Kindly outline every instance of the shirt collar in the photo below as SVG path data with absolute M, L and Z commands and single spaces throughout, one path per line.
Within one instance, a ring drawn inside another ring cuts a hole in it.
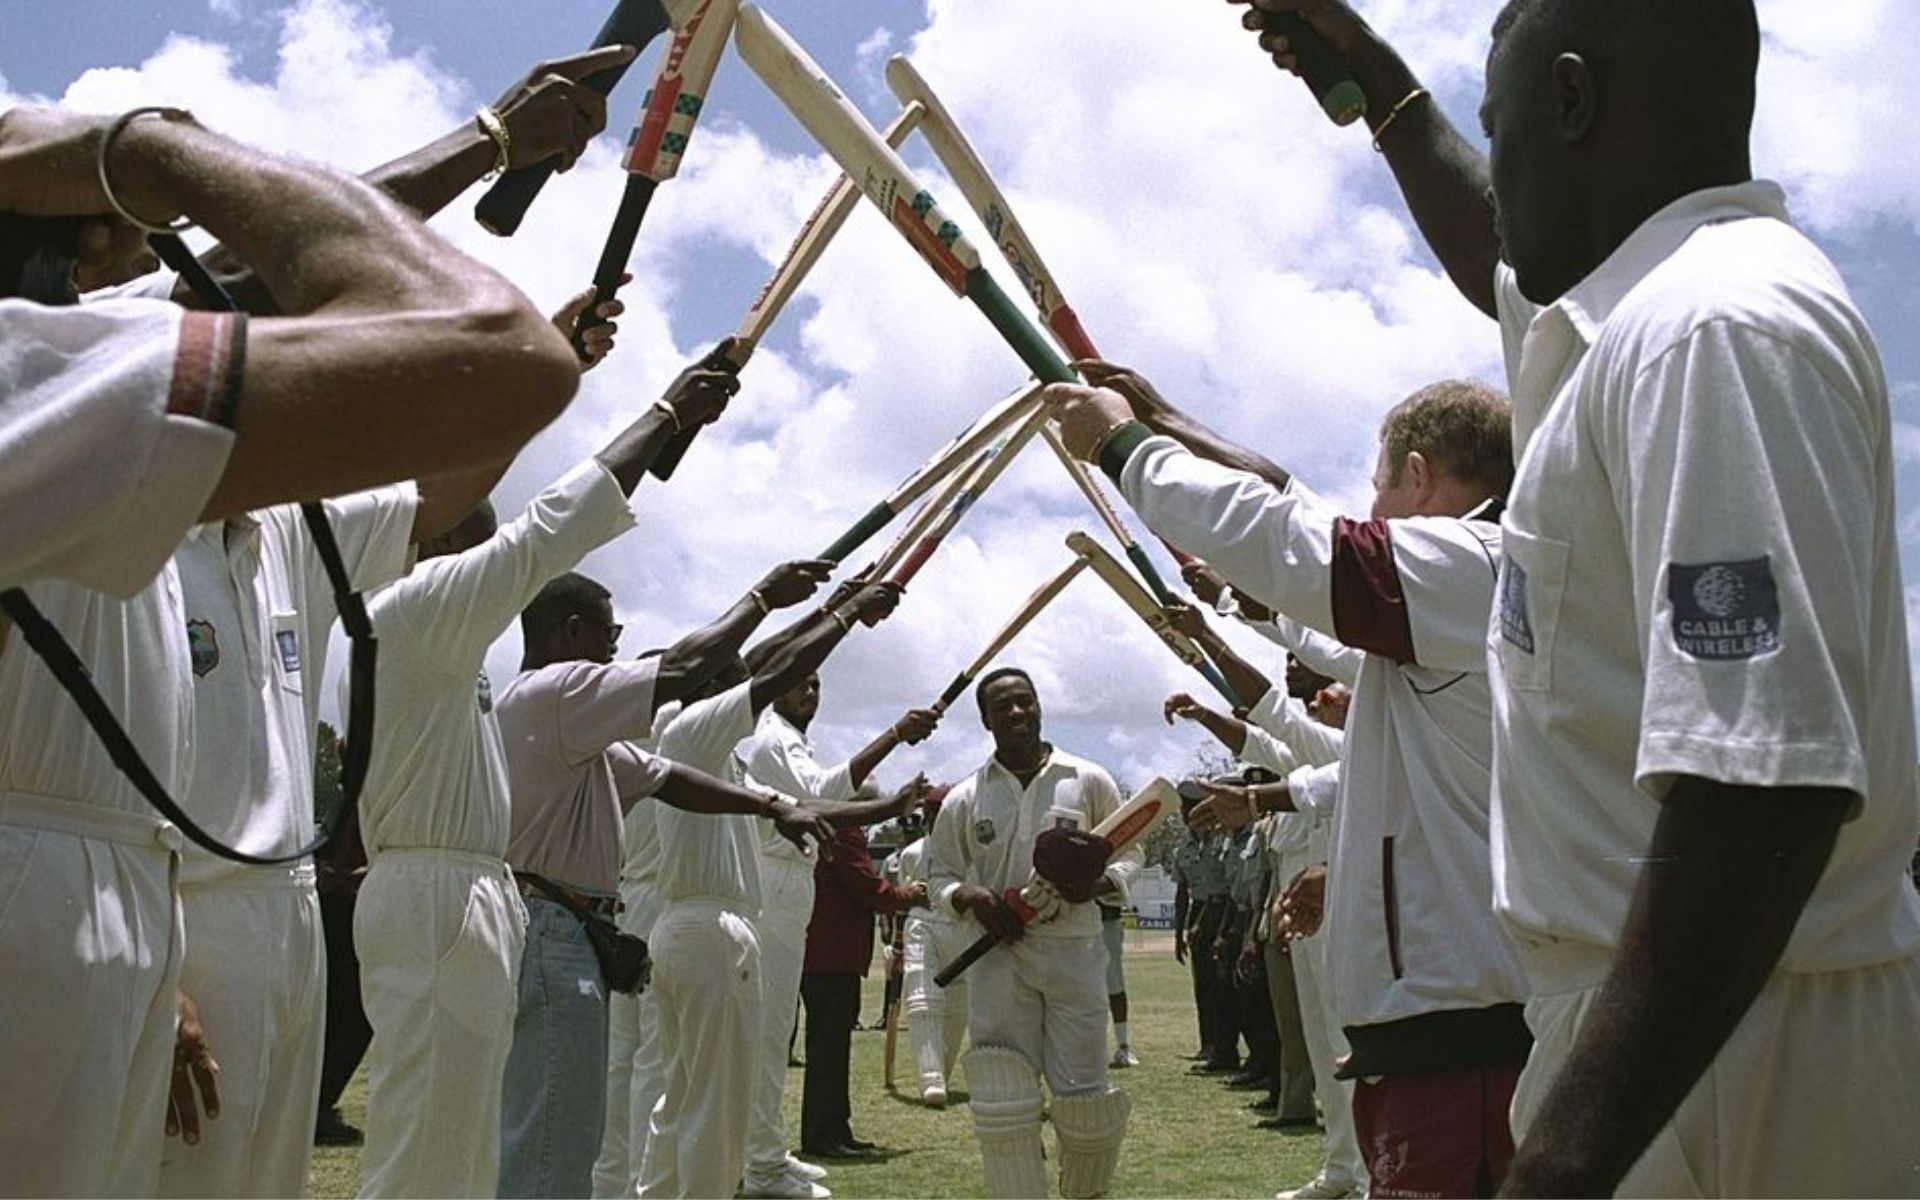
M 1762 179 L 1743 183 L 1697 190 L 1669 203 L 1648 218 L 1597 267 L 1550 307 L 1561 310 L 1586 344 L 1591 345 L 1615 309 L 1642 280 L 1683 245 L 1700 228 L 1712 224 L 1756 217 L 1790 221 L 1783 190 L 1776 184 Z

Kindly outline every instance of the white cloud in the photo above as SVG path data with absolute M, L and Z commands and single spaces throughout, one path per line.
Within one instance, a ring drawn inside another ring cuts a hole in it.
M 1100 345 L 1224 431 L 1252 443 L 1350 507 L 1361 505 L 1379 417 L 1398 398 L 1440 375 L 1501 379 L 1495 333 L 1432 267 L 1361 132 L 1336 129 L 1253 49 L 1227 5 L 1169 6 L 1162 0 L 929 0 L 924 21 L 875 30 L 859 49 L 860 77 L 840 80 L 852 96 L 884 97 L 883 59 L 903 45 L 969 131 Z M 671 486 L 642 485 L 639 530 L 584 565 L 613 586 L 632 652 L 703 624 L 781 558 L 809 556 L 1025 373 L 976 312 L 946 291 L 869 206 L 862 205 L 782 320 L 800 334 L 763 348 L 727 421 L 706 433 Z M 698 133 L 681 177 L 661 189 L 642 238 L 618 353 L 588 379 L 573 409 L 525 450 L 496 497 L 510 511 L 637 416 L 675 373 L 728 329 L 693 326 L 687 300 L 733 290 L 743 312 L 764 271 L 713 271 L 717 259 L 755 257 L 770 269 L 837 170 L 821 156 L 780 153 L 757 130 L 715 116 Z M 136 68 L 87 72 L 63 99 L 95 111 L 153 102 L 185 103 L 215 127 L 268 146 L 359 169 L 423 143 L 457 123 L 507 81 L 457 79 L 426 53 L 399 55 L 378 12 L 345 0 L 303 0 L 286 12 L 273 75 L 244 79 L 228 48 L 176 37 Z M 894 621 L 856 636 L 829 666 L 818 740 L 827 754 L 846 754 L 908 707 L 928 702 L 1039 581 L 1065 562 L 1064 533 L 1078 526 L 1105 535 L 1044 450 L 1019 461 L 916 582 Z M 1831 121 L 1831 112 L 1897 114 L 1892 56 L 1917 43 L 1914 13 L 1887 0 L 1842 5 L 1773 0 L 1763 5 L 1772 33 L 1762 123 L 1762 167 L 1783 162 L 1805 209 L 1827 228 L 1920 214 L 1920 166 L 1892 120 Z M 1056 737 L 1134 779 L 1191 762 L 1195 734 L 1160 724 L 1159 702 L 1171 690 L 1205 690 L 1091 579 L 1080 580 L 1006 655 L 1036 673 Z M 493 262 L 549 308 L 576 289 L 594 260 L 622 180 L 611 134 L 544 194 L 517 238 L 501 242 L 476 229 L 467 196 L 436 223 L 453 241 Z M 1457 115 L 1472 111 L 1494 0 L 1382 0 L 1368 10 Z M 890 777 L 921 767 L 949 778 L 979 762 L 986 744 L 966 697 L 925 751 L 898 754 Z M 489 659 L 496 679 L 515 669 L 519 639 L 508 632 Z M 955 204 L 959 200 L 918 140 L 905 152 Z

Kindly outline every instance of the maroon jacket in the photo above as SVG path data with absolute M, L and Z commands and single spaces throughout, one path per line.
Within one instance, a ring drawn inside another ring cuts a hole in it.
M 910 905 L 911 891 L 888 882 L 876 870 L 863 828 L 838 830 L 832 844 L 834 859 L 815 863 L 816 895 L 807 937 L 804 971 L 809 974 L 866 976 L 873 957 L 874 915 L 894 913 Z

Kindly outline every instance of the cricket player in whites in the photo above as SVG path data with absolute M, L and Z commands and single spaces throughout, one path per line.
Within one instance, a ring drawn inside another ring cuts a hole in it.
M 983 723 L 995 741 L 994 756 L 949 793 L 930 839 L 929 890 L 936 910 L 955 913 L 974 938 L 987 931 L 1004 943 L 980 959 L 970 972 L 969 1049 L 965 1061 L 976 1133 L 981 1140 L 987 1193 L 997 1199 L 1048 1195 L 1042 1151 L 1040 1073 L 1045 1071 L 1059 1148 L 1061 1194 L 1068 1197 L 1096 1197 L 1109 1190 L 1131 1107 L 1127 1094 L 1108 1087 L 1106 970 L 1096 896 L 1125 897 L 1126 887 L 1143 863 L 1138 845 L 1107 861 L 1106 847 L 1087 833 L 1121 807 L 1124 799 L 1106 770 L 1048 745 L 1041 737 L 1042 711 L 1031 677 L 1016 668 L 1002 668 L 986 675 L 975 691 Z M 1043 907 L 1052 917 L 1026 926 L 1004 896 L 1037 874 L 1058 894 L 1060 903 Z
M 968 1006 L 968 983 L 963 977 L 944 989 L 933 980 L 943 966 L 965 949 L 968 927 L 957 920 L 949 907 L 931 906 L 925 909 L 912 909 L 906 914 L 902 1003 L 915 1058 L 920 1097 L 929 1108 L 946 1107 L 956 1060 L 965 1035 Z M 900 850 L 900 883 L 927 882 L 932 834 L 949 788 L 942 786 L 930 792 L 925 803 L 927 834 Z

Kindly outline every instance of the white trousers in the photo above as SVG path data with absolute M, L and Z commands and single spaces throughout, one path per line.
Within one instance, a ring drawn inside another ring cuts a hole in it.
M 788 1071 L 789 1046 L 805 957 L 807 934 L 814 899 L 814 877 L 811 864 L 770 855 L 762 860 L 763 906 L 755 927 L 760 949 L 762 992 L 762 1022 L 758 1032 L 755 1094 L 749 1128 L 747 1154 L 748 1172 L 762 1178 L 784 1173 L 789 1141 L 781 1103 Z
M 906 920 L 903 954 L 903 1005 L 915 1052 L 920 1090 L 935 1088 L 947 1089 L 966 1034 L 968 1019 L 969 971 L 944 990 L 933 979 L 966 945 L 966 929 L 951 921 L 930 920 L 915 911 Z
M 1358 1141 L 1353 1112 L 1353 1083 L 1335 1078 L 1335 1065 L 1351 1051 L 1330 998 L 1331 966 L 1328 955 L 1335 953 L 1324 927 L 1313 937 L 1292 942 L 1289 950 L 1300 1007 L 1301 1023 L 1313 1072 L 1315 1092 L 1322 1107 L 1326 1127 L 1325 1156 L 1321 1174 L 1328 1182 L 1365 1185 L 1368 1177 Z M 1302 870 L 1327 860 L 1326 833 L 1318 828 L 1304 852 L 1284 856 L 1278 866 L 1283 888 Z
M 1031 935 L 989 951 L 969 969 L 969 1036 L 974 1047 L 1001 1047 L 1019 1051 L 1044 1077 L 1055 1096 L 1106 1092 L 1108 1084 L 1108 1005 L 1105 989 L 1106 950 L 1100 935 L 1065 937 Z
M 298 881 L 284 868 L 251 868 L 210 885 L 181 889 L 187 948 L 180 986 L 196 1003 L 212 1054 L 220 1066 L 220 1116 L 205 1124 L 195 1146 L 170 1138 L 162 1155 L 159 1197 L 271 1197 L 300 1195 L 305 1187 L 313 1137 L 323 1046 L 325 1006 L 325 956 L 318 901 L 311 878 Z
M 665 1068 L 656 995 L 651 986 L 638 997 L 615 992 L 610 996 L 608 1092 L 600 1153 L 594 1167 L 592 1194 L 595 1200 L 619 1200 L 636 1196 L 648 1146 L 651 1115 L 665 1088 Z
M 1811 974 L 1774 973 L 1709 1068 L 1614 1193 L 1619 1197 L 1806 1196 L 1913 1196 L 1920 1187 L 1920 1139 L 1914 1128 L 1920 1093 L 1920 956 L 1861 970 Z M 1520 1142 L 1568 1055 L 1599 990 L 1597 984 L 1565 989 L 1525 955 L 1536 992 L 1526 1012 L 1536 1041 L 1515 1093 L 1512 1113 L 1515 1141 Z M 1572 972 L 1595 980 L 1605 974 L 1607 951 L 1579 950 L 1593 960 Z
M 0 792 L 0 1029 L 0 1196 L 147 1196 L 157 1185 L 176 1024 L 175 993 L 184 943 L 174 889 L 179 833 L 159 820 L 58 800 Z
M 364 1006 L 374 1034 L 368 1053 L 369 1084 L 361 1188 L 362 1197 L 494 1196 L 498 1171 L 502 1077 L 511 1042 L 527 916 L 509 870 L 499 859 L 458 851 L 410 849 L 380 851 L 361 888 L 355 912 L 355 941 L 361 963 Z
M 666 1089 L 653 1111 L 640 1190 L 641 1197 L 731 1197 L 742 1179 L 761 1024 L 759 950 L 753 922 L 722 901 L 704 900 L 670 901 L 655 926 L 651 945 L 654 965 L 652 988 L 656 991 L 666 1062 Z

